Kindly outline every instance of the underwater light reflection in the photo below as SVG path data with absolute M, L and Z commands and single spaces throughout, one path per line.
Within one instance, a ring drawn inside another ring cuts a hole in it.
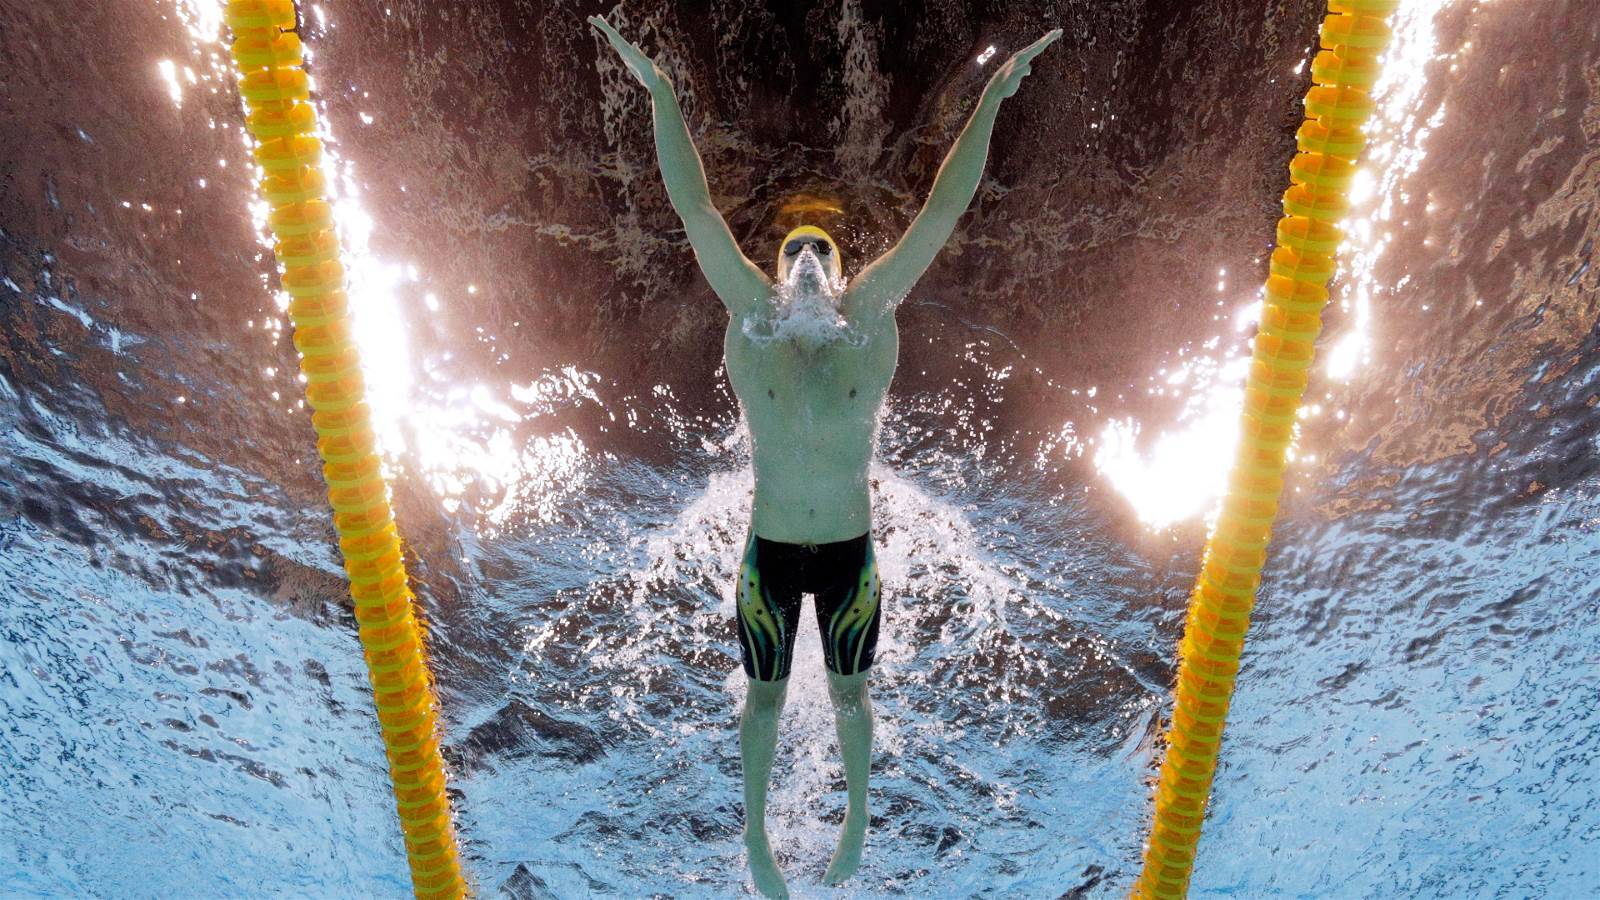
M 194 45 L 216 44 L 221 38 L 224 10 L 223 0 L 175 0 L 176 13 L 187 31 Z
M 1349 382 L 1370 360 L 1373 300 L 1393 293 L 1391 286 L 1379 284 L 1372 272 L 1396 229 L 1409 223 L 1391 223 L 1396 202 L 1405 198 L 1401 187 L 1425 157 L 1425 137 L 1442 122 L 1444 107 L 1419 126 L 1419 102 L 1428 64 L 1436 58 L 1435 17 L 1458 0 L 1408 0 L 1391 17 L 1394 34 L 1372 93 L 1378 107 L 1367 127 L 1369 145 L 1356 176 L 1350 215 L 1340 223 L 1346 235 L 1331 288 L 1341 313 L 1324 338 L 1322 373 L 1337 381 Z M 1202 354 L 1149 376 L 1150 393 L 1184 390 L 1183 408 L 1173 424 L 1155 434 L 1141 452 L 1136 437 L 1148 429 L 1132 416 L 1115 417 L 1102 428 L 1093 457 L 1097 471 L 1128 501 L 1138 519 L 1150 528 L 1163 528 L 1215 509 L 1223 492 L 1234 449 L 1250 350 L 1248 343 L 1214 337 L 1201 345 Z M 1257 287 L 1254 298 L 1218 319 L 1253 328 L 1261 310 L 1262 287 Z M 1308 405 L 1302 417 L 1331 412 L 1343 419 L 1345 411 L 1328 403 Z M 1173 381 L 1166 373 L 1171 368 L 1194 375 Z M 1176 351 L 1180 358 L 1196 349 L 1188 343 Z M 1295 71 L 1303 73 L 1315 45 Z
M 343 250 L 352 315 L 369 405 L 388 477 L 404 457 L 450 514 L 470 503 L 474 526 L 481 532 L 499 529 L 515 516 L 522 520 L 550 521 L 562 501 L 586 484 L 588 448 L 571 430 L 529 435 L 529 423 L 558 406 L 578 400 L 599 401 L 590 385 L 596 376 L 569 366 L 538 374 L 528 385 L 441 384 L 419 385 L 418 366 L 434 376 L 455 353 L 434 357 L 414 352 L 407 286 L 422 280 L 417 263 L 383 259 L 371 244 L 380 225 L 362 203 L 356 165 L 340 154 L 325 105 L 317 96 L 313 93 L 330 173 L 329 195 Z M 190 55 L 204 73 L 197 76 L 191 66 L 167 58 L 153 61 L 176 107 L 182 109 L 182 82 L 224 84 L 233 74 L 219 47 L 225 38 L 223 0 L 174 0 L 174 10 L 190 41 Z M 289 384 L 275 384 L 272 396 L 285 404 L 285 413 L 304 415 L 303 377 L 269 367 L 263 375 L 270 381 L 289 379 Z M 273 257 L 266 203 L 253 194 L 241 200 L 248 207 L 264 260 Z M 274 308 L 259 318 L 260 325 L 275 341 L 283 339 L 289 297 L 281 289 L 272 295 Z M 438 316 L 445 289 L 422 287 L 424 317 Z M 510 357 L 496 348 L 492 359 L 477 360 L 490 370 Z M 325 8 L 314 8 L 320 29 L 332 26 Z M 253 142 L 241 128 L 244 153 L 249 154 Z M 482 286 L 470 285 L 463 293 L 478 295 Z M 251 318 L 244 327 L 254 330 L 259 320 Z

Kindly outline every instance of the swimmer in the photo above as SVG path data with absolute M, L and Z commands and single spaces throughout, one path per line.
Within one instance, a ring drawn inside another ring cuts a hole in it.
M 838 885 L 857 870 L 868 822 L 867 793 L 873 723 L 866 683 L 879 629 L 881 592 L 872 539 L 868 466 L 878 435 L 878 416 L 899 357 L 895 311 L 947 241 L 978 187 L 998 107 L 1030 72 L 1031 60 L 1062 35 L 1058 28 L 1014 55 L 996 70 L 938 172 L 928 200 L 897 244 L 846 283 L 840 246 L 821 228 L 805 225 L 790 232 L 778 247 L 774 279 L 744 255 L 711 198 L 703 169 L 669 80 L 658 65 L 599 16 L 587 20 L 605 34 L 629 70 L 650 91 L 659 163 L 671 204 L 682 220 L 700 268 L 731 317 L 724 343 L 727 372 L 752 434 L 755 485 L 752 516 L 739 572 L 735 624 L 749 686 L 739 728 L 745 787 L 745 839 L 754 885 L 767 897 L 787 897 L 785 882 L 766 838 L 765 806 L 778 722 L 784 702 L 803 593 L 812 593 L 846 776 L 847 804 L 840 841 L 823 880 Z

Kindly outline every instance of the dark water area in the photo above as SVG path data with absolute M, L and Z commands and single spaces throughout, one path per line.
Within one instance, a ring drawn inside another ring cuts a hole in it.
M 306 7 L 304 32 L 342 188 L 371 220 L 370 251 L 396 336 L 372 343 L 394 387 L 394 498 L 430 636 L 466 865 L 486 895 L 726 896 L 746 889 L 736 720 L 744 686 L 729 615 L 750 496 L 748 445 L 720 359 L 726 315 L 698 270 L 656 169 L 647 97 L 583 18 L 601 12 L 673 78 L 717 204 L 749 257 L 769 268 L 798 196 L 839 206 L 826 220 L 852 276 L 904 231 L 992 70 L 973 61 L 1064 29 L 997 118 L 985 179 L 951 241 L 900 311 L 901 354 L 874 471 L 875 530 L 889 607 L 880 644 L 871 832 L 851 895 L 1114 896 L 1135 877 L 1184 609 L 1206 530 L 1200 509 L 1156 529 L 1135 482 L 1102 462 L 1111 423 L 1136 421 L 1135 454 L 1173 440 L 1177 470 L 1141 469 L 1155 494 L 1206 478 L 1210 438 L 1189 427 L 1208 387 L 1167 377 L 1193 362 L 1238 359 L 1252 332 L 1232 324 L 1263 280 L 1323 4 L 1287 2 L 750 5 L 335 2 Z M 68 6 L 0 0 L 0 759 L 0 894 L 407 894 L 404 861 L 366 686 L 269 251 L 260 244 L 238 106 L 208 0 L 123 0 Z M 1600 20 L 1586 2 L 1404 2 L 1366 190 L 1326 316 L 1318 366 L 1241 676 L 1194 885 L 1195 894 L 1581 896 L 1597 892 L 1600 622 L 1600 275 L 1593 266 L 1600 194 Z M 771 797 L 774 842 L 797 896 L 817 895 L 844 799 L 815 630 L 802 632 Z

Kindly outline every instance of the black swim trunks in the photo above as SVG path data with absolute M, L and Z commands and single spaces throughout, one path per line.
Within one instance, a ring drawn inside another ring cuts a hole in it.
M 766 540 L 750 532 L 739 574 L 736 617 L 745 673 L 754 680 L 775 681 L 789 677 L 803 593 L 814 594 L 814 604 L 827 670 L 840 675 L 858 674 L 873 665 L 880 619 L 880 580 L 869 532 L 852 539 L 818 544 L 796 544 Z

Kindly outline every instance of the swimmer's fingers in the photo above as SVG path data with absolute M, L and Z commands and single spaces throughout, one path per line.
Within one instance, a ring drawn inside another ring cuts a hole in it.
M 656 65 L 639 47 L 623 38 L 612 26 L 599 16 L 595 15 L 588 18 L 589 22 L 601 30 L 621 57 L 632 74 L 646 87 L 653 89 L 665 83 L 664 75 Z
M 1062 29 L 1058 28 L 1051 31 L 1019 52 L 1014 56 L 1027 63 L 1062 36 Z
M 1038 40 L 1013 55 L 1008 61 L 1008 65 L 1022 69 L 1021 75 L 1029 74 L 1031 61 L 1062 35 L 1062 29 L 1054 29 Z
M 640 62 L 648 62 L 642 51 L 635 45 L 623 38 L 617 30 L 599 16 L 591 16 L 588 20 L 603 32 L 613 47 L 629 66 L 632 69 L 637 69 Z
M 628 44 L 615 29 L 599 15 L 591 15 L 587 20 L 604 34 L 615 48 L 621 51 L 623 45 Z
M 1008 98 L 1016 93 L 1022 79 L 1031 73 L 1031 60 L 1062 35 L 1061 29 L 1054 29 L 1032 44 L 1014 54 L 996 71 L 987 90 L 993 90 L 1000 99 Z

